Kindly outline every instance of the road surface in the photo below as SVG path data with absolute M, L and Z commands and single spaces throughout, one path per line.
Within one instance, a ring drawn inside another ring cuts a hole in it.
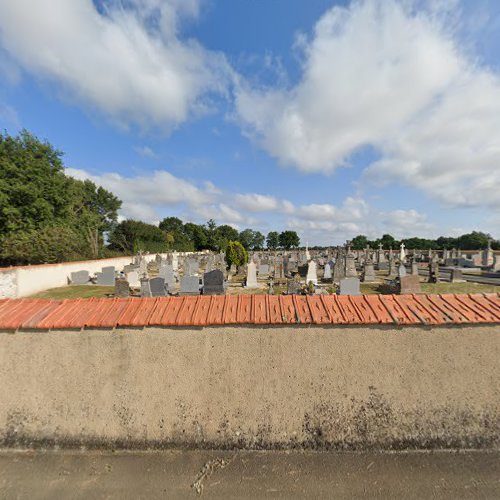
M 187 451 L 170 450 L 166 451 L 135 452 L 63 451 L 31 452 L 0 451 L 0 499 L 113 499 L 266 498 L 280 499 L 299 498 L 365 498 L 376 499 L 399 498 L 429 498 L 444 499 L 477 498 L 491 499 L 500 498 L 500 452 L 458 452 L 354 453 L 265 451 L 261 452 Z

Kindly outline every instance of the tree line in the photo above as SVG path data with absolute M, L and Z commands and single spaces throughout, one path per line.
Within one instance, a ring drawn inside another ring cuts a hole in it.
M 0 266 L 63 262 L 133 254 L 141 250 L 152 253 L 170 251 L 194 251 L 207 250 L 228 252 L 236 263 L 244 260 L 244 251 L 290 249 L 299 247 L 300 239 L 295 231 L 271 231 L 266 235 L 250 228 L 239 231 L 227 224 L 219 225 L 212 219 L 204 224 L 185 222 L 176 217 L 166 217 L 157 225 L 135 220 L 118 221 L 118 213 L 122 203 L 114 194 L 88 180 L 80 181 L 66 175 L 61 152 L 25 130 L 14 136 L 0 132 Z M 441 237 L 436 240 L 413 238 L 402 240 L 409 249 L 445 248 L 474 249 L 486 248 L 490 235 L 474 232 L 457 238 Z M 360 234 L 351 241 L 353 249 L 378 248 L 379 242 L 386 248 L 397 248 L 401 242 L 387 234 L 373 241 Z M 492 248 L 500 248 L 500 243 L 495 241 Z
M 383 249 L 398 249 L 403 242 L 407 249 L 412 249 L 427 250 L 431 249 L 438 250 L 450 249 L 469 250 L 477 250 L 486 248 L 490 242 L 493 249 L 500 250 L 500 241 L 492 239 L 491 235 L 483 232 L 474 231 L 457 237 L 449 237 L 441 236 L 436 239 L 429 239 L 414 237 L 398 240 L 389 234 L 384 234 L 380 239 L 370 240 L 364 235 L 359 235 L 352 239 L 351 243 L 351 247 L 357 250 L 361 250 L 367 247 L 377 249 L 381 243 Z
M 260 232 L 249 228 L 240 232 L 228 225 L 217 225 L 213 219 L 204 224 L 185 222 L 176 217 L 166 217 L 158 226 L 135 220 L 118 221 L 118 213 L 122 203 L 114 194 L 88 180 L 80 181 L 66 175 L 61 152 L 24 129 L 16 136 L 0 132 L 0 265 L 15 265 L 49 263 L 100 258 L 139 252 L 192 251 L 206 250 L 227 251 L 230 242 L 238 242 L 245 251 L 255 250 L 299 247 L 300 241 L 295 231 L 271 232 L 266 237 Z M 231 251 L 235 255 L 242 252 L 234 245 Z

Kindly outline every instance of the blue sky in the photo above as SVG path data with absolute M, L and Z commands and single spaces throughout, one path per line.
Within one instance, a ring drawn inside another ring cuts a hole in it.
M 0 127 L 13 134 L 24 127 L 63 150 L 68 173 L 78 178 L 90 178 L 114 192 L 124 201 L 121 216 L 156 222 L 171 214 L 200 223 L 211 217 L 242 229 L 250 226 L 264 231 L 294 229 L 311 244 L 339 243 L 360 233 L 374 237 L 388 231 L 398 237 L 453 235 L 479 228 L 500 238 L 500 3 L 489 0 L 392 1 L 262 0 L 37 0 L 0 0 Z

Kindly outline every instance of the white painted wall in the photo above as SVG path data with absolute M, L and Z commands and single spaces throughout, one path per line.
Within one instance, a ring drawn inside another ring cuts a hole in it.
M 117 271 L 121 271 L 125 265 L 129 264 L 133 261 L 133 257 L 129 256 L 115 258 L 64 263 L 13 267 L 0 269 L 0 298 L 15 298 L 26 297 L 44 290 L 68 285 L 71 273 L 84 270 L 88 271 L 91 276 L 101 271 L 102 267 L 110 266 L 114 266 Z M 155 259 L 155 254 L 148 254 L 143 257 L 149 262 Z M 168 254 L 160 254 L 165 258 Z

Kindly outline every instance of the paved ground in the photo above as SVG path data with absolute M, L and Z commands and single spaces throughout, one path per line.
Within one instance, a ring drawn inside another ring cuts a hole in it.
M 0 499 L 100 499 L 211 498 L 441 498 L 482 498 L 487 499 L 500 498 L 500 452 L 368 453 L 171 451 L 155 452 L 84 452 L 74 451 L 26 452 L 0 451 Z

